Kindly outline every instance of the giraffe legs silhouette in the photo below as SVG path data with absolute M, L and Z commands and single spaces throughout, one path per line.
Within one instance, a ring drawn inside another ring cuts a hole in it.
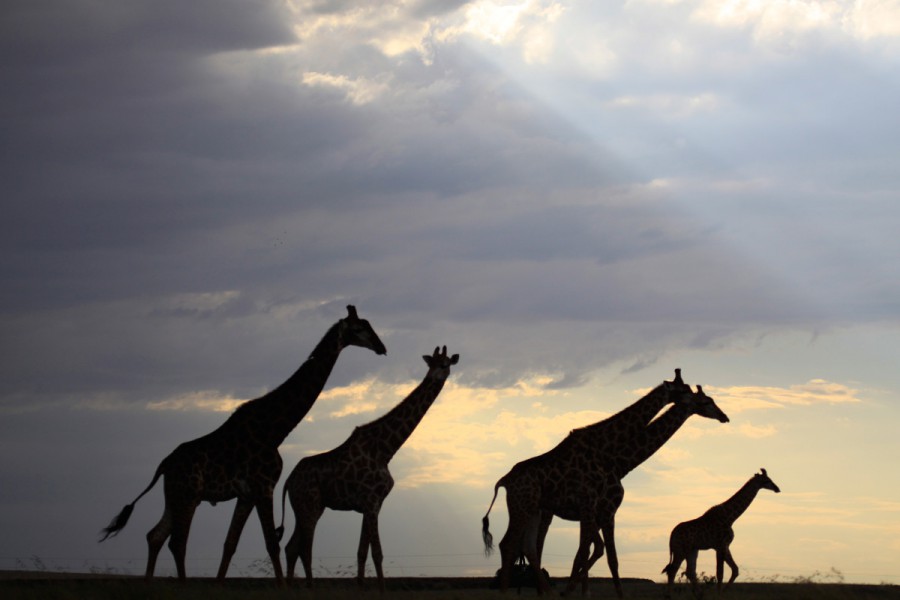
M 171 508 L 171 531 L 168 544 L 175 561 L 178 578 L 182 580 L 186 579 L 186 575 L 185 562 L 188 537 L 193 516 L 199 502 L 193 501 L 191 503 L 179 504 Z
M 217 575 L 217 579 L 222 580 L 225 576 L 235 551 L 243 529 L 250 514 L 253 508 L 253 502 L 248 499 L 239 497 L 237 501 L 227 535 L 224 544 L 222 557 Z
M 375 567 L 379 589 L 383 593 L 385 589 L 383 571 L 383 554 L 380 541 L 380 536 L 378 526 L 378 512 L 367 512 L 363 516 L 360 539 L 357 555 L 358 565 L 357 583 L 363 588 L 365 581 L 365 566 L 368 555 L 369 548 L 371 545 L 373 562 Z
M 716 550 L 717 570 L 717 588 L 719 592 L 724 591 L 722 586 L 724 571 L 723 563 L 727 563 L 731 571 L 730 578 L 723 588 L 726 589 L 732 584 L 739 574 L 739 569 L 730 552 L 730 547 L 726 547 Z
M 603 539 L 606 543 L 607 561 L 613 581 L 614 587 L 619 598 L 623 598 L 623 592 L 620 579 L 618 565 L 617 551 L 615 543 L 614 526 L 614 520 L 611 519 L 610 522 L 603 526 Z M 597 555 L 593 560 L 595 562 L 601 555 Z M 588 569 L 592 566 L 593 562 L 588 565 Z
M 274 516 L 272 498 L 265 498 L 256 503 L 256 509 L 264 535 L 265 544 L 272 564 L 275 577 L 278 585 L 284 585 L 284 577 L 280 557 L 280 548 L 277 534 L 275 532 Z
M 298 497 L 291 495 L 291 504 L 295 514 L 295 530 L 285 547 L 286 561 L 286 572 L 288 581 L 293 581 L 295 568 L 298 557 L 301 561 L 304 569 L 306 587 L 313 588 L 312 550 L 316 526 L 324 511 L 317 491 L 307 487 L 307 493 L 312 494 L 311 499 L 302 500 Z
M 551 591 L 549 585 L 542 573 L 540 556 L 537 550 L 538 535 L 541 524 L 541 513 L 537 511 L 530 515 L 508 506 L 510 517 L 508 528 L 499 545 L 501 557 L 500 589 L 502 593 L 508 589 L 510 581 L 510 575 L 517 559 L 523 554 L 535 573 L 538 595 Z
M 145 578 L 150 580 L 153 576 L 158 555 L 171 533 L 172 527 L 172 517 L 170 509 L 166 506 L 163 516 L 157 524 L 146 535 L 149 550 Z

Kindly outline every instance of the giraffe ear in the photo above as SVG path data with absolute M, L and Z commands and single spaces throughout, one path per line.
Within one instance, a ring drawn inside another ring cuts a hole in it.
M 767 474 L 766 469 L 762 468 L 761 469 L 761 473 L 762 475 L 767 477 Z
M 459 354 L 453 354 L 450 360 L 450 364 L 453 365 L 457 364 L 459 359 Z
M 357 320 L 358 318 L 357 312 L 355 306 L 351 305 L 347 305 L 348 314 L 348 318 L 352 319 L 353 320 Z

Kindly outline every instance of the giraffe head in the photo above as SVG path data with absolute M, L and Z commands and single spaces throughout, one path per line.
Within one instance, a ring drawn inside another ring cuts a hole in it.
M 444 345 L 441 351 L 440 347 L 436 347 L 432 355 L 423 355 L 423 358 L 429 368 L 429 374 L 433 374 L 434 377 L 442 381 L 446 379 L 450 373 L 450 366 L 458 363 L 459 355 L 455 354 L 451 356 L 447 356 L 447 349 Z
M 355 306 L 347 305 L 348 316 L 340 320 L 339 325 L 339 338 L 341 348 L 352 345 L 370 349 L 378 355 L 386 355 L 386 348 L 367 320 L 358 318 Z
M 691 413 L 704 417 L 717 420 L 722 423 L 727 423 L 730 421 L 726 414 L 717 406 L 713 399 L 705 394 L 702 389 L 702 385 L 697 384 L 697 392 L 693 394 L 690 403 Z
M 780 494 L 780 489 L 767 475 L 766 469 L 762 468 L 760 473 L 755 474 L 753 477 L 757 486 L 761 489 L 767 489 Z

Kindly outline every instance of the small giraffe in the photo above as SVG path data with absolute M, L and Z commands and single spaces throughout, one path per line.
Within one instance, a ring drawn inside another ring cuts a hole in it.
M 212 504 L 238 498 L 225 543 L 217 578 L 224 578 L 249 514 L 256 508 L 277 582 L 282 583 L 283 579 L 273 515 L 273 491 L 282 471 L 282 461 L 277 448 L 308 412 L 322 390 L 341 351 L 351 345 L 367 348 L 380 355 L 386 354 L 385 346 L 367 321 L 358 317 L 355 307 L 348 305 L 348 315 L 333 325 L 298 370 L 280 386 L 261 397 L 244 403 L 217 429 L 204 436 L 180 445 L 160 463 L 148 487 L 120 512 L 102 532 L 100 542 L 124 529 L 137 501 L 152 489 L 160 477 L 164 476 L 165 510 L 160 522 L 147 534 L 149 553 L 145 577 L 152 578 L 158 554 L 167 538 L 175 561 L 179 579 L 186 578 L 185 559 L 188 534 L 195 510 L 202 500 Z
M 695 394 L 681 379 L 680 370 L 676 370 L 676 379 L 671 382 L 665 381 L 636 403 L 605 421 L 574 431 L 551 451 L 518 464 L 495 484 L 494 503 L 499 487 L 507 487 L 508 529 L 500 544 L 502 560 L 500 586 L 504 591 L 508 584 L 509 570 L 515 558 L 524 553 L 540 581 L 539 592 L 549 588 L 540 574 L 540 560 L 545 534 L 554 515 L 581 523 L 581 539 L 569 585 L 570 590 L 577 575 L 582 575 L 585 586 L 587 570 L 603 554 L 603 542 L 597 531 L 602 528 L 608 549 L 608 559 L 617 593 L 621 594 L 614 540 L 614 515 L 625 494 L 620 482 L 621 477 L 655 452 L 692 413 L 726 422 L 727 418 L 710 398 L 699 392 Z M 483 535 L 487 553 L 493 547 L 486 514 L 483 520 Z M 676 405 L 648 426 L 646 425 L 661 408 L 673 401 Z M 588 559 L 587 554 L 592 542 L 595 546 L 594 556 Z
M 701 517 L 678 524 L 671 533 L 669 545 L 670 549 L 670 563 L 661 571 L 667 574 L 668 581 L 667 596 L 671 594 L 673 583 L 682 561 L 686 559 L 687 563 L 686 571 L 695 595 L 698 594 L 696 567 L 699 550 L 714 549 L 716 553 L 717 569 L 717 590 L 721 593 L 724 567 L 723 563 L 727 562 L 731 570 L 731 575 L 725 589 L 737 578 L 739 570 L 732 556 L 730 546 L 734 538 L 733 524 L 747 509 L 755 498 L 759 490 L 767 489 L 779 494 L 780 489 L 768 476 L 764 468 L 760 473 L 754 475 L 728 500 L 707 510 Z
M 435 348 L 433 355 L 423 355 L 428 370 L 423 380 L 405 399 L 386 414 L 373 422 L 357 427 L 346 441 L 331 451 L 303 458 L 289 475 L 282 494 L 282 512 L 284 516 L 284 498 L 288 494 L 295 516 L 295 530 L 285 548 L 287 579 L 292 580 L 298 555 L 302 562 L 308 587 L 312 587 L 312 550 L 315 528 L 325 509 L 362 512 L 363 518 L 358 553 L 358 584 L 364 584 L 364 570 L 370 545 L 380 590 L 384 593 L 383 558 L 378 528 L 378 516 L 383 503 L 395 483 L 387 467 L 391 459 L 413 432 L 442 389 L 452 366 L 460 360 L 458 353 L 448 357 L 445 345 L 442 350 Z M 279 538 L 283 532 L 283 519 L 278 531 Z

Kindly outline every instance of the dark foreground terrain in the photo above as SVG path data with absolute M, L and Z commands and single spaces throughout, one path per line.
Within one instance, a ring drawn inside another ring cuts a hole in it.
M 361 594 L 353 579 L 319 579 L 315 590 L 308 590 L 300 586 L 278 589 L 271 580 L 258 578 L 233 578 L 221 584 L 209 579 L 191 579 L 184 584 L 167 578 L 146 582 L 138 577 L 40 572 L 0 572 L 0 597 L 4 600 L 170 600 L 259 600 L 304 599 L 341 600 L 362 597 L 376 599 L 382 597 L 372 586 Z M 827 583 L 737 583 L 724 595 L 727 600 L 771 600 L 782 599 L 835 600 L 873 600 L 900 599 L 900 586 Z M 502 596 L 494 589 L 490 578 L 388 578 L 386 598 L 438 600 L 499 600 Z M 634 579 L 622 582 L 627 600 L 661 600 L 664 596 L 665 586 L 651 581 Z M 592 580 L 591 593 L 592 598 L 616 598 L 611 583 L 606 580 Z M 534 588 L 510 589 L 505 598 L 537 597 Z M 673 595 L 673 600 L 695 600 L 689 588 L 680 584 Z M 715 587 L 708 585 L 703 588 L 703 598 L 716 599 Z M 553 596 L 557 596 L 564 588 L 564 582 L 556 579 Z

